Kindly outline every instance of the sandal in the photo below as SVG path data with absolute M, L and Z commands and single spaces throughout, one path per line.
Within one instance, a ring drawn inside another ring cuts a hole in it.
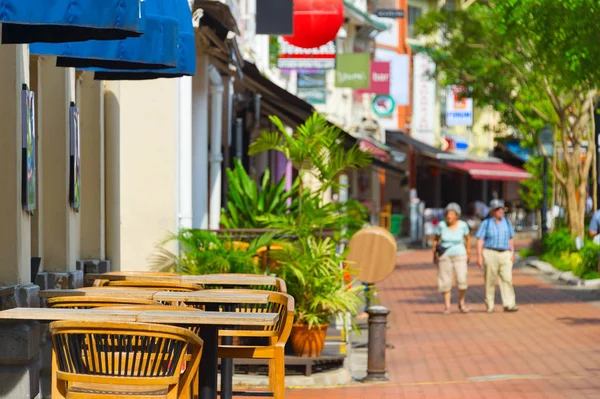
M 459 304 L 459 309 L 461 313 L 469 313 L 471 309 L 470 307 L 465 305 L 463 308 L 463 306 Z
M 450 308 L 446 308 L 443 312 L 444 315 L 447 315 L 452 313 L 452 310 Z

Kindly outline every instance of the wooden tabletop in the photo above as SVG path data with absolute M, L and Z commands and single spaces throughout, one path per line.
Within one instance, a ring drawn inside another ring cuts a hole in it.
M 150 281 L 173 282 L 180 282 L 202 284 L 242 285 L 277 285 L 277 278 L 271 276 L 259 275 L 231 274 L 199 275 L 163 275 L 165 276 L 153 275 L 135 274 L 131 275 L 109 274 L 87 274 L 86 281 L 95 280 L 128 281 Z
M 67 296 L 112 296 L 120 298 L 141 299 L 171 302 L 202 303 L 240 303 L 265 304 L 269 302 L 269 294 L 263 293 L 237 293 L 230 291 L 209 290 L 189 292 L 176 292 L 153 290 L 130 289 L 126 288 L 95 287 L 93 288 L 85 288 L 74 290 L 57 289 L 41 291 L 40 296 L 44 298 L 51 298 Z
M 28 320 L 47 321 L 70 320 L 101 322 L 139 322 L 169 324 L 233 326 L 267 326 L 275 324 L 279 317 L 277 313 L 245 313 L 197 311 L 172 311 L 166 310 L 162 311 L 122 310 L 80 309 L 45 308 L 16 308 L 8 310 L 0 311 L 0 320 Z

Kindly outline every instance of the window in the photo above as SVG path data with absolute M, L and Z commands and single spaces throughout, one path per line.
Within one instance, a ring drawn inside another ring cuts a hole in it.
M 443 7 L 446 11 L 453 11 L 456 9 L 455 5 L 455 1 L 453 0 L 446 0 Z
M 422 12 L 422 8 L 408 5 L 408 37 L 414 37 L 415 25 L 417 19 L 421 16 Z

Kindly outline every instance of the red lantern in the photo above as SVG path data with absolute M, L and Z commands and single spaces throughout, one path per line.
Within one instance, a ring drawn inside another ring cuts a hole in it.
M 343 0 L 294 0 L 294 34 L 291 36 L 284 36 L 285 40 L 292 45 L 303 48 L 316 48 L 326 44 L 335 39 L 339 30 L 342 26 L 344 22 L 344 7 Z

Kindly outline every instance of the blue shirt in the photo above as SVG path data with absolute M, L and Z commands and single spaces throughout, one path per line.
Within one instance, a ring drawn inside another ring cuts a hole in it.
M 593 215 L 590 222 L 588 230 L 591 232 L 595 233 L 599 233 L 600 221 L 600 209 L 593 214 Z
M 482 221 L 478 231 L 477 230 L 476 238 L 484 240 L 484 248 L 499 250 L 510 250 L 509 240 L 514 237 L 514 230 L 512 225 L 508 219 L 503 218 L 498 222 L 493 218 L 490 217 Z
M 466 222 L 460 220 L 458 223 L 458 227 L 454 229 L 449 228 L 445 221 L 440 222 L 437 229 L 437 235 L 440 236 L 440 243 L 446 250 L 443 255 L 454 256 L 466 255 L 467 253 L 464 241 L 466 236 L 468 236 L 470 230 Z

